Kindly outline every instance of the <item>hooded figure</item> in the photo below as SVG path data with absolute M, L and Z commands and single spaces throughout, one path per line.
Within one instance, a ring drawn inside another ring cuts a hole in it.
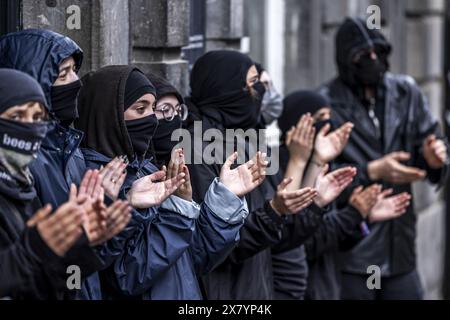
M 222 128 L 228 128 L 232 129 L 236 128 L 247 129 L 254 128 L 259 124 L 260 120 L 261 104 L 265 91 L 264 87 L 261 82 L 257 82 L 253 88 L 253 94 L 246 86 L 246 78 L 249 68 L 255 64 L 249 57 L 238 52 L 230 51 L 214 51 L 206 54 L 199 59 L 195 64 L 192 72 L 190 81 L 191 87 L 190 108 L 194 107 L 198 109 L 202 116 L 207 118 L 216 123 L 220 123 Z
M 9 68 L 19 70 L 28 74 L 38 81 L 45 95 L 47 110 L 52 120 L 48 124 L 48 131 L 36 160 L 29 166 L 35 180 L 34 185 L 39 198 L 43 204 L 51 204 L 53 208 L 57 208 L 68 199 L 71 184 L 79 185 L 86 171 L 86 165 L 82 154 L 78 147 L 83 137 L 83 133 L 68 126 L 68 118 L 76 116 L 76 99 L 80 85 L 78 81 L 66 86 L 55 87 L 54 84 L 58 78 L 60 65 L 64 60 L 72 57 L 75 62 L 75 67 L 77 71 L 81 66 L 83 54 L 79 46 L 69 38 L 48 30 L 37 30 L 32 29 L 4 35 L 0 39 L 0 68 Z M 67 259 L 74 259 L 72 264 L 80 266 L 83 275 L 89 275 L 103 266 L 89 245 L 87 237 L 83 235 L 78 244 L 67 255 Z M 79 298 L 91 298 L 100 299 L 94 293 L 97 281 L 89 279 L 91 288 L 84 288 L 82 293 L 77 292 Z M 59 119 L 59 115 L 63 115 L 63 119 Z M 77 256 L 81 253 L 82 257 Z
M 103 296 L 107 298 L 127 298 L 151 300 L 189 300 L 202 298 L 197 278 L 210 270 L 223 260 L 239 238 L 238 232 L 248 212 L 244 201 L 233 195 L 220 182 L 215 181 L 209 190 L 207 198 L 201 206 L 172 195 L 159 206 L 132 211 L 132 218 L 127 228 L 103 247 L 99 253 L 109 267 L 101 273 Z M 83 143 L 83 151 L 89 167 L 97 168 L 110 162 L 112 158 L 125 155 L 129 158 L 130 162 L 127 168 L 127 177 L 118 197 L 125 199 L 135 181 L 156 172 L 157 168 L 141 153 L 136 150 L 136 140 L 143 141 L 142 137 L 151 138 L 149 127 L 142 124 L 138 126 L 131 124 L 135 134 L 129 134 L 130 122 L 124 120 L 124 112 L 142 95 L 148 93 L 155 95 L 154 87 L 137 68 L 130 66 L 109 66 L 87 75 L 82 79 L 83 85 L 80 95 L 79 118 L 75 125 L 86 133 L 86 138 Z M 149 117 L 140 119 L 152 122 Z
M 29 165 L 35 158 L 47 131 L 45 123 L 25 123 L 1 118 L 0 123 L 0 203 L 1 210 L 0 217 L 0 297 L 8 297 L 14 299 L 55 299 L 64 297 L 66 278 L 66 266 L 63 262 L 47 245 L 41 237 L 36 228 L 26 228 L 26 222 L 42 207 L 33 187 L 33 178 L 29 170 Z M 46 106 L 46 100 L 42 89 L 34 79 L 23 73 L 9 69 L 0 69 L 0 115 L 11 107 L 21 105 L 32 102 L 39 103 L 42 107 Z
M 250 214 L 240 232 L 241 240 L 225 262 L 204 278 L 205 290 L 208 298 L 213 300 L 218 299 L 236 300 L 257 299 L 265 300 L 274 298 L 272 265 L 270 247 L 276 246 L 280 252 L 300 246 L 321 219 L 323 211 L 314 205 L 292 219 L 283 219 L 271 208 L 270 201 L 274 196 L 276 185 L 270 181 L 273 177 L 268 177 L 261 185 L 246 196 Z M 191 77 L 191 96 L 188 103 L 191 114 L 191 120 L 202 120 L 203 131 L 212 128 L 218 128 L 225 137 L 225 129 L 254 129 L 259 127 L 261 100 L 264 94 L 264 86 L 258 81 L 249 89 L 246 81 L 249 70 L 254 64 L 248 56 L 234 51 L 212 51 L 201 57 L 195 64 Z M 209 185 L 220 173 L 221 165 L 217 163 L 210 165 L 202 163 L 190 165 L 191 175 L 197 178 L 193 181 L 193 190 L 194 200 L 201 203 Z M 202 154 L 208 143 L 204 143 L 200 151 L 194 147 L 194 154 Z M 249 152 L 250 144 L 246 140 L 245 145 L 246 159 L 250 158 Z M 194 123 L 188 122 L 190 131 L 194 132 Z M 234 145 L 234 141 L 228 141 L 224 138 L 224 144 Z
M 431 169 L 423 156 L 423 143 L 430 134 L 441 136 L 437 121 L 430 111 L 426 99 L 411 77 L 387 73 L 389 65 L 387 58 L 392 48 L 382 34 L 377 30 L 369 30 L 362 19 L 347 18 L 339 29 L 336 38 L 336 60 L 340 76 L 321 87 L 320 92 L 330 100 L 332 109 L 332 123 L 336 127 L 350 121 L 355 125 L 348 144 L 341 155 L 334 162 L 339 166 L 350 165 L 359 169 L 353 185 L 369 186 L 375 182 L 382 183 L 383 188 L 393 188 L 395 194 L 406 192 L 411 193 L 411 184 L 392 184 L 385 181 L 372 181 L 369 176 L 368 167 L 370 163 L 396 151 L 404 151 L 410 153 L 410 160 L 401 163 L 426 170 L 428 178 L 432 183 L 443 182 L 446 176 L 447 165 L 440 169 Z M 416 217 L 412 203 L 406 213 L 397 219 L 370 225 L 370 234 L 361 241 L 343 257 L 343 268 L 342 299 L 420 299 L 423 295 L 416 269 L 415 238 L 416 234 Z M 368 290 L 365 284 L 367 279 L 367 268 L 370 264 L 380 266 L 383 286 L 381 290 Z M 346 206 L 352 189 L 348 187 L 348 191 L 342 194 L 338 206 Z M 372 90 L 373 98 L 367 99 L 367 90 Z
M 152 140 L 152 153 L 154 157 L 154 161 L 157 166 L 160 167 L 169 163 L 171 156 L 173 150 L 179 142 L 171 139 L 173 133 L 178 129 L 182 129 L 184 119 L 179 115 L 175 115 L 171 121 L 164 119 L 159 120 L 159 125 Z M 171 96 L 175 97 L 179 105 L 184 107 L 184 99 L 177 89 L 170 84 L 167 80 L 153 74 L 148 74 L 147 76 L 154 85 L 156 89 L 157 100 L 160 100 L 164 97 Z M 183 115 L 187 117 L 187 114 Z
M 330 209 L 324 216 L 322 222 L 312 236 L 307 240 L 303 246 L 287 252 L 279 253 L 273 250 L 274 283 L 276 296 L 281 299 L 293 299 L 304 298 L 312 300 L 338 300 L 340 296 L 340 269 L 338 263 L 338 256 L 339 248 L 345 248 L 361 239 L 363 235 L 359 226 L 363 219 L 357 210 L 349 206 L 341 210 Z M 296 126 L 300 118 L 308 112 L 316 119 L 318 113 L 324 108 L 330 108 L 328 100 L 324 96 L 312 91 L 297 91 L 285 97 L 283 112 L 278 121 L 281 132 L 280 149 L 280 169 L 279 180 L 283 179 L 289 160 L 289 152 L 285 144 L 287 132 L 294 126 Z M 321 120 L 314 123 L 317 133 L 330 120 Z

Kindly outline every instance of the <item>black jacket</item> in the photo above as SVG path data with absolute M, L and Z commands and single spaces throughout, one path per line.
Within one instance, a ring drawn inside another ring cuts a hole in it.
M 437 120 L 432 116 L 424 96 L 411 77 L 399 75 L 394 75 L 387 73 L 384 78 L 383 89 L 384 95 L 379 101 L 384 101 L 384 129 L 382 141 L 376 138 L 375 130 L 367 111 L 352 89 L 338 78 L 323 86 L 320 91 L 330 99 L 332 108 L 332 117 L 333 125 L 337 127 L 348 121 L 352 122 L 355 126 L 347 146 L 342 154 L 335 162 L 341 166 L 350 165 L 357 167 L 358 173 L 353 185 L 367 186 L 375 182 L 369 179 L 367 172 L 367 165 L 370 161 L 378 159 L 389 153 L 396 151 L 405 151 L 411 153 L 411 159 L 406 165 L 415 166 L 427 170 L 429 180 L 434 183 L 443 182 L 446 176 L 447 166 L 440 170 L 433 170 L 428 167 L 423 157 L 422 145 L 424 140 L 430 134 L 440 135 Z M 345 255 L 345 264 L 343 270 L 350 273 L 365 274 L 369 265 L 380 265 L 383 276 L 403 274 L 412 271 L 416 266 L 415 242 L 416 232 L 416 217 L 413 210 L 414 206 L 412 202 L 406 214 L 395 220 L 370 225 L 371 233 L 354 248 Z M 384 188 L 393 188 L 395 194 L 403 192 L 411 192 L 411 185 L 391 185 L 387 183 L 383 183 Z M 347 192 L 339 199 L 342 206 L 346 204 L 351 191 L 350 187 Z
M 36 198 L 31 201 L 18 201 L 0 194 L 0 298 L 7 297 L 14 299 L 31 299 L 35 300 L 52 299 L 63 299 L 66 291 L 66 269 L 62 259 L 53 253 L 43 241 L 35 228 L 26 228 L 26 222 L 40 207 L 40 201 Z
M 265 300 L 274 298 L 271 248 L 275 246 L 280 253 L 300 246 L 311 234 L 316 229 L 322 218 L 323 212 L 319 207 L 312 206 L 303 212 L 287 219 L 279 217 L 273 210 L 269 203 L 275 192 L 273 187 L 277 182 L 271 181 L 277 177 L 267 177 L 263 184 L 246 196 L 250 214 L 240 232 L 240 241 L 225 262 L 205 277 L 203 282 L 208 299 L 249 300 Z M 189 166 L 192 178 L 194 200 L 200 203 L 213 179 L 220 175 L 221 165 L 194 164 Z M 203 129 L 215 127 L 220 128 L 220 124 L 212 124 L 206 116 L 203 120 Z M 194 150 L 194 153 L 203 152 L 205 144 L 201 150 Z

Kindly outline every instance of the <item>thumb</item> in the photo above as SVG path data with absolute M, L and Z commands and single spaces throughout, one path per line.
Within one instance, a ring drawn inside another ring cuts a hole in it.
M 284 179 L 281 183 L 280 183 L 278 187 L 278 191 L 282 191 L 287 188 L 287 187 L 293 180 L 293 178 L 292 177 Z
M 77 197 L 77 193 L 78 193 L 76 185 L 72 183 L 70 187 L 69 202 L 75 202 Z
M 395 152 L 391 154 L 391 157 L 395 160 L 400 161 L 398 162 L 408 161 L 411 157 L 410 153 L 409 153 L 402 151 L 398 151 L 400 152 Z
M 329 123 L 327 124 L 322 128 L 318 134 L 320 136 L 326 136 L 329 132 L 331 128 L 331 126 Z
M 429 135 L 426 139 L 425 143 L 428 145 L 431 145 L 435 140 L 436 142 L 436 135 L 432 134 L 433 135 Z
M 224 164 L 222 168 L 225 172 L 230 170 L 231 166 L 236 160 L 238 156 L 238 154 L 239 153 L 235 152 L 229 157 L 228 157 Z
M 35 215 L 30 218 L 27 222 L 27 227 L 31 228 L 33 227 L 43 220 L 51 213 L 52 207 L 50 204 L 47 204 L 46 206 L 38 210 Z

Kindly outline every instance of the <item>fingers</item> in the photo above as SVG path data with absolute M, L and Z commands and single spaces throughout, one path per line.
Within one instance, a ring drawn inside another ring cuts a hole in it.
M 94 170 L 91 174 L 87 187 L 86 194 L 89 196 L 93 197 L 95 191 L 98 183 L 98 170 Z
M 401 162 L 408 161 L 411 157 L 410 153 L 405 152 L 401 151 L 397 151 L 399 152 L 394 152 L 388 155 L 390 157 L 397 161 Z
M 148 179 L 152 182 L 155 182 L 163 180 L 165 178 L 166 174 L 164 171 L 158 171 L 146 177 Z
M 284 179 L 278 186 L 277 189 L 279 192 L 285 190 L 290 183 L 292 183 L 293 179 L 292 177 Z
M 303 198 L 307 198 L 311 195 L 313 194 L 317 194 L 317 192 L 315 189 L 311 188 L 307 187 L 309 188 L 303 188 L 299 190 L 286 192 L 283 192 L 278 196 L 285 201 L 291 201 L 290 203 L 292 203 L 292 201 L 290 200 L 302 200 Z
M 180 173 L 180 174 L 170 180 L 167 180 L 164 182 L 166 187 L 166 193 L 163 197 L 167 197 L 174 193 L 178 188 L 186 182 L 185 177 L 185 173 Z
M 87 192 L 88 185 L 92 174 L 92 170 L 88 170 L 83 178 L 83 179 L 80 185 L 79 190 L 79 194 L 86 194 Z
M 49 204 L 46 205 L 46 206 L 38 210 L 35 215 L 32 216 L 27 222 L 27 227 L 31 228 L 35 226 L 38 223 L 42 221 L 49 216 L 52 210 L 52 206 Z
M 395 183 L 408 183 L 425 178 L 427 173 L 423 170 L 414 167 L 410 167 L 400 164 L 398 164 L 394 166 L 393 179 Z
M 74 202 L 74 204 L 77 200 L 77 189 L 76 185 L 72 183 L 70 187 L 69 200 L 69 202 Z

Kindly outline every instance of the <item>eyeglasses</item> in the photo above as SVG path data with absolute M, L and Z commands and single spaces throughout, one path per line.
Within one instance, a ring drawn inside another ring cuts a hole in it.
M 162 115 L 163 115 L 164 119 L 169 122 L 174 120 L 175 116 L 180 116 L 181 120 L 184 121 L 187 119 L 188 115 L 188 109 L 186 105 L 184 104 L 180 104 L 176 106 L 171 105 L 173 104 L 167 103 L 163 103 L 165 104 L 157 105 L 155 109 L 155 113 Z

